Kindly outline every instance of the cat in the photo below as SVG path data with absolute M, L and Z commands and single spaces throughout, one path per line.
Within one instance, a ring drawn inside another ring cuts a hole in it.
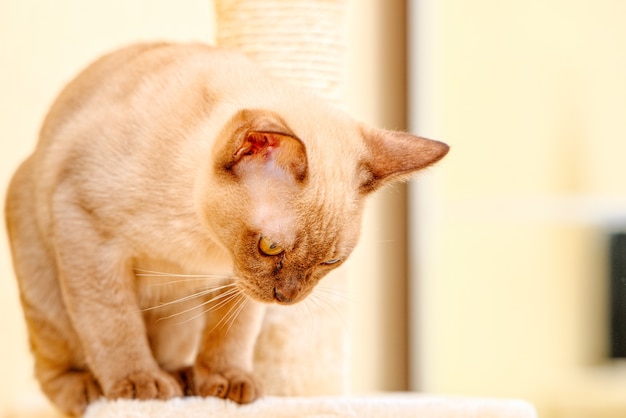
M 165 399 L 183 395 L 216 396 L 247 404 L 260 396 L 261 383 L 253 376 L 252 353 L 267 304 L 291 305 L 305 299 L 321 278 L 346 260 L 357 243 L 365 198 L 383 185 L 407 178 L 444 157 L 449 147 L 440 142 L 365 126 L 312 95 L 262 73 L 258 65 L 238 53 L 204 44 L 136 44 L 101 57 L 66 86 L 52 106 L 42 126 L 37 147 L 16 171 L 7 192 L 6 217 L 15 268 L 38 381 L 44 393 L 63 413 L 81 416 L 88 404 L 102 396 L 108 398 Z

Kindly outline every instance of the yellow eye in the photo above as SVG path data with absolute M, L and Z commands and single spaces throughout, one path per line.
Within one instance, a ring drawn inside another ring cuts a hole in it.
M 276 243 L 271 241 L 265 237 L 261 237 L 258 244 L 260 252 L 265 255 L 272 256 L 278 255 L 285 251 L 284 249 Z

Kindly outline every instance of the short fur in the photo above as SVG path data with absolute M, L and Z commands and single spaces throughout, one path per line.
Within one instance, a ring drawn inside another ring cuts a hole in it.
M 357 243 L 364 197 L 389 181 L 404 178 L 444 157 L 447 145 L 401 133 L 368 128 L 315 98 L 262 74 L 257 65 L 239 54 L 202 45 L 145 44 L 129 47 L 100 58 L 66 87 L 52 107 L 44 123 L 36 150 L 19 168 L 10 185 L 6 205 L 7 222 L 37 376 L 44 392 L 62 411 L 79 416 L 96 397 L 162 399 L 188 394 L 224 396 L 241 403 L 253 401 L 261 393 L 252 371 L 252 348 L 260 329 L 265 303 L 293 304 L 305 298 L 324 275 L 344 262 Z M 258 244 L 262 237 L 279 248 L 280 254 L 266 255 Z

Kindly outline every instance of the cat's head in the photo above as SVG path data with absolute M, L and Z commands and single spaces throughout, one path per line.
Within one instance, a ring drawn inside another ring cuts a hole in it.
M 448 151 L 447 145 L 408 134 L 369 128 L 339 114 L 326 114 L 323 119 L 310 118 L 287 120 L 273 111 L 253 110 L 240 110 L 222 130 L 214 152 L 212 172 L 213 182 L 204 205 L 204 216 L 222 244 L 231 254 L 240 289 L 247 295 L 259 301 L 289 304 L 302 300 L 310 293 L 321 278 L 344 262 L 355 247 L 359 236 L 363 205 L 365 197 L 390 181 L 405 179 L 415 172 L 441 159 Z

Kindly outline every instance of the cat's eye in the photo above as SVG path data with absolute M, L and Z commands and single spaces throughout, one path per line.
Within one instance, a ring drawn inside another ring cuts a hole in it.
M 342 260 L 339 258 L 335 258 L 326 261 L 321 264 L 326 265 L 332 265 L 337 263 Z
M 285 251 L 281 246 L 265 237 L 261 237 L 258 246 L 261 253 L 265 255 L 271 256 L 275 256 L 280 254 Z

